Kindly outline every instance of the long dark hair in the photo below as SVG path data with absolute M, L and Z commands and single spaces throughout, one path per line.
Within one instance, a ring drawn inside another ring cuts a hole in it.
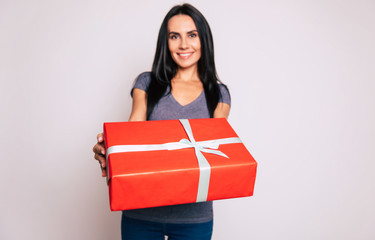
M 157 43 L 156 51 L 152 68 L 151 81 L 147 95 L 147 117 L 148 119 L 158 101 L 163 97 L 166 92 L 168 86 L 171 86 L 171 81 L 177 71 L 178 66 L 172 59 L 168 46 L 168 22 L 173 16 L 181 14 L 190 16 L 193 20 L 197 28 L 201 43 L 201 56 L 198 62 L 198 74 L 203 85 L 210 117 L 214 117 L 212 116 L 221 96 L 219 86 L 220 81 L 217 75 L 214 59 L 214 48 L 212 34 L 209 25 L 204 17 L 196 8 L 189 4 L 185 4 L 175 6 L 168 12 L 163 21 L 160 28 Z

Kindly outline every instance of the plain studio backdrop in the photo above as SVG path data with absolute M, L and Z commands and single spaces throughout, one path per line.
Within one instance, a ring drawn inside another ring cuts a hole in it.
M 241 1 L 237 0 L 225 1 L 189 1 L 204 14 L 211 26 L 215 43 L 215 57 L 219 76 L 229 87 L 232 97 L 232 107 L 229 121 L 259 164 L 254 197 L 215 201 L 214 240 L 241 239 L 271 240 L 276 239 L 298 240 L 303 239 L 375 239 L 375 92 L 375 2 L 371 0 L 348 1 L 324 0 Z M 120 212 L 110 212 L 105 179 L 101 178 L 98 164 L 93 157 L 92 148 L 104 121 L 127 121 L 132 101 L 129 94 L 133 81 L 139 73 L 150 70 L 156 45 L 157 32 L 168 9 L 181 1 L 118 1 L 95 1 L 0 0 L 1 156 L 0 239 L 8 240 L 29 239 L 120 239 Z

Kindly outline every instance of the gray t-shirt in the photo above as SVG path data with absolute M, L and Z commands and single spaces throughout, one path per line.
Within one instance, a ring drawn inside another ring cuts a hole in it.
M 123 211 L 124 215 L 133 218 L 150 221 L 166 223 L 199 223 L 211 221 L 213 217 L 212 202 L 203 202 L 199 203 L 195 203 L 158 207 L 141 209 L 129 210 Z M 151 114 L 149 120 L 160 120 L 185 119 L 210 118 L 207 106 L 204 91 L 192 102 L 184 106 L 178 103 L 167 88 L 166 94 L 161 98 Z M 136 80 L 133 89 L 136 88 L 143 90 L 147 92 L 151 79 L 151 75 L 150 72 L 144 72 Z M 231 102 L 229 93 L 227 89 L 224 85 L 220 85 L 221 97 L 219 101 L 230 105 Z

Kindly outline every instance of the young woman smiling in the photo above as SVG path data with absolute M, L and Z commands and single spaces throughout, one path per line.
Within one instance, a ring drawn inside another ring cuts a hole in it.
M 195 8 L 187 3 L 173 7 L 167 14 L 163 21 L 159 32 L 155 56 L 151 72 L 145 72 L 139 75 L 131 92 L 133 99 L 132 111 L 128 121 L 135 121 L 203 118 L 222 117 L 227 118 L 230 110 L 230 95 L 226 86 L 219 81 L 215 68 L 213 40 L 210 28 L 203 15 Z M 122 220 L 122 239 L 132 240 L 153 239 L 162 239 L 166 236 L 171 240 L 207 240 L 212 238 L 213 217 L 212 202 L 197 203 L 123 211 Z M 98 133 L 97 142 L 93 149 L 95 155 L 95 159 L 99 161 L 102 171 L 102 176 L 105 176 L 105 149 L 103 145 L 103 135 Z

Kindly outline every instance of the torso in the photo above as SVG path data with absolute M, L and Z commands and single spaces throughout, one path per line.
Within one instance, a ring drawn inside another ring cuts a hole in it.
M 205 118 L 209 118 L 210 117 L 205 95 L 203 91 L 203 85 L 200 80 L 183 82 L 181 81 L 173 81 L 171 94 L 168 87 L 165 94 L 156 105 L 148 120 L 190 119 Z M 198 223 L 210 221 L 213 217 L 212 208 L 212 202 L 202 202 L 196 203 L 168 206 L 124 211 L 124 215 L 137 219 L 157 222 L 180 223 Z M 151 80 L 151 75 L 148 71 L 139 76 L 133 88 L 143 89 L 146 93 Z M 226 88 L 221 87 L 222 95 L 224 98 L 223 102 L 230 104 L 230 98 L 229 93 Z M 181 94 L 181 92 L 186 92 L 186 94 Z

